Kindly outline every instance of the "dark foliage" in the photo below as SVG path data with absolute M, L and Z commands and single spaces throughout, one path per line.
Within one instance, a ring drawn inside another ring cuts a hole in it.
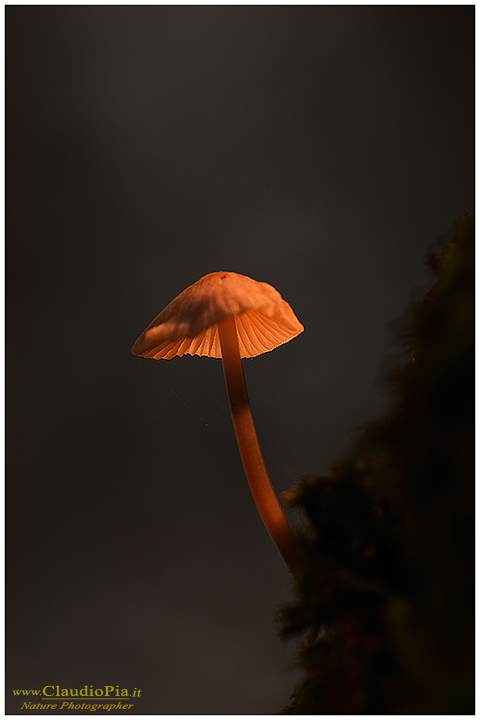
M 466 215 L 431 252 L 427 260 L 436 278 L 422 301 L 411 307 L 404 319 L 401 340 L 408 353 L 406 361 L 389 373 L 388 380 L 395 394 L 394 407 L 386 417 L 366 428 L 348 455 L 330 470 L 327 477 L 304 477 L 285 498 L 290 506 L 302 509 L 309 521 L 302 537 L 304 560 L 297 579 L 297 601 L 281 610 L 278 618 L 283 636 L 303 635 L 298 661 L 305 670 L 305 681 L 296 688 L 286 714 L 461 714 L 474 713 L 474 219 Z

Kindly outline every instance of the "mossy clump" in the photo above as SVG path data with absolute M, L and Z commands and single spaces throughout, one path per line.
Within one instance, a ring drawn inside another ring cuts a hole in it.
M 407 358 L 387 374 L 394 396 L 394 406 L 386 416 L 364 429 L 350 451 L 331 468 L 327 477 L 304 477 L 285 497 L 288 504 L 304 512 L 307 522 L 302 537 L 303 560 L 296 582 L 297 600 L 281 609 L 277 617 L 283 637 L 302 636 L 298 662 L 305 670 L 305 679 L 296 689 L 284 714 L 474 714 L 474 216 L 462 217 L 426 258 L 435 277 L 423 299 L 413 305 L 405 316 L 400 336 Z

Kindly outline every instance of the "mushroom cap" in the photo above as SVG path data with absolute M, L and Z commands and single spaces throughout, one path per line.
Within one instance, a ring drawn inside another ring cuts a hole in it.
M 222 357 L 218 328 L 220 322 L 230 316 L 234 316 L 241 358 L 249 358 L 270 351 L 299 335 L 304 329 L 289 305 L 271 285 L 256 281 L 246 276 L 231 272 L 216 272 L 204 276 L 177 296 L 150 324 L 133 346 L 132 353 L 146 358 L 167 359 L 188 354 L 218 358 Z

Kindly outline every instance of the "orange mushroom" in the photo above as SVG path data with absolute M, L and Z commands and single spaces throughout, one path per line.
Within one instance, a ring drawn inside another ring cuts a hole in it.
M 263 459 L 253 421 L 243 373 L 242 358 L 250 358 L 274 349 L 299 335 L 304 329 L 288 304 L 272 286 L 233 272 L 214 272 L 203 277 L 180 294 L 154 319 L 133 346 L 132 353 L 146 358 L 167 359 L 186 354 L 222 358 L 226 383 L 237 440 L 246 475 L 260 514 L 273 540 L 288 566 L 293 571 L 298 560 L 297 540 L 284 514 L 270 481 Z

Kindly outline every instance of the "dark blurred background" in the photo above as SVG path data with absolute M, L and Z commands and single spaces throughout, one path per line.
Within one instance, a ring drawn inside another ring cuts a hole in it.
M 147 6 L 6 6 L 7 530 L 7 712 L 21 712 L 12 689 L 117 685 L 144 690 L 132 711 L 138 714 L 273 714 L 285 705 L 300 673 L 291 669 L 296 647 L 279 641 L 271 619 L 276 607 L 290 597 L 289 575 L 258 516 L 241 467 L 228 409 L 220 361 L 187 357 L 159 363 L 130 355 L 131 345 L 155 315 L 188 285 L 210 271 L 231 270 L 273 284 L 293 307 L 306 332 L 287 345 L 244 364 L 258 434 L 278 493 L 307 473 L 323 474 L 361 425 L 377 417 L 388 401 L 378 370 L 393 349 L 389 326 L 430 276 L 423 260 L 428 247 L 460 214 L 473 209 L 473 113 L 474 7 L 470 6 Z

